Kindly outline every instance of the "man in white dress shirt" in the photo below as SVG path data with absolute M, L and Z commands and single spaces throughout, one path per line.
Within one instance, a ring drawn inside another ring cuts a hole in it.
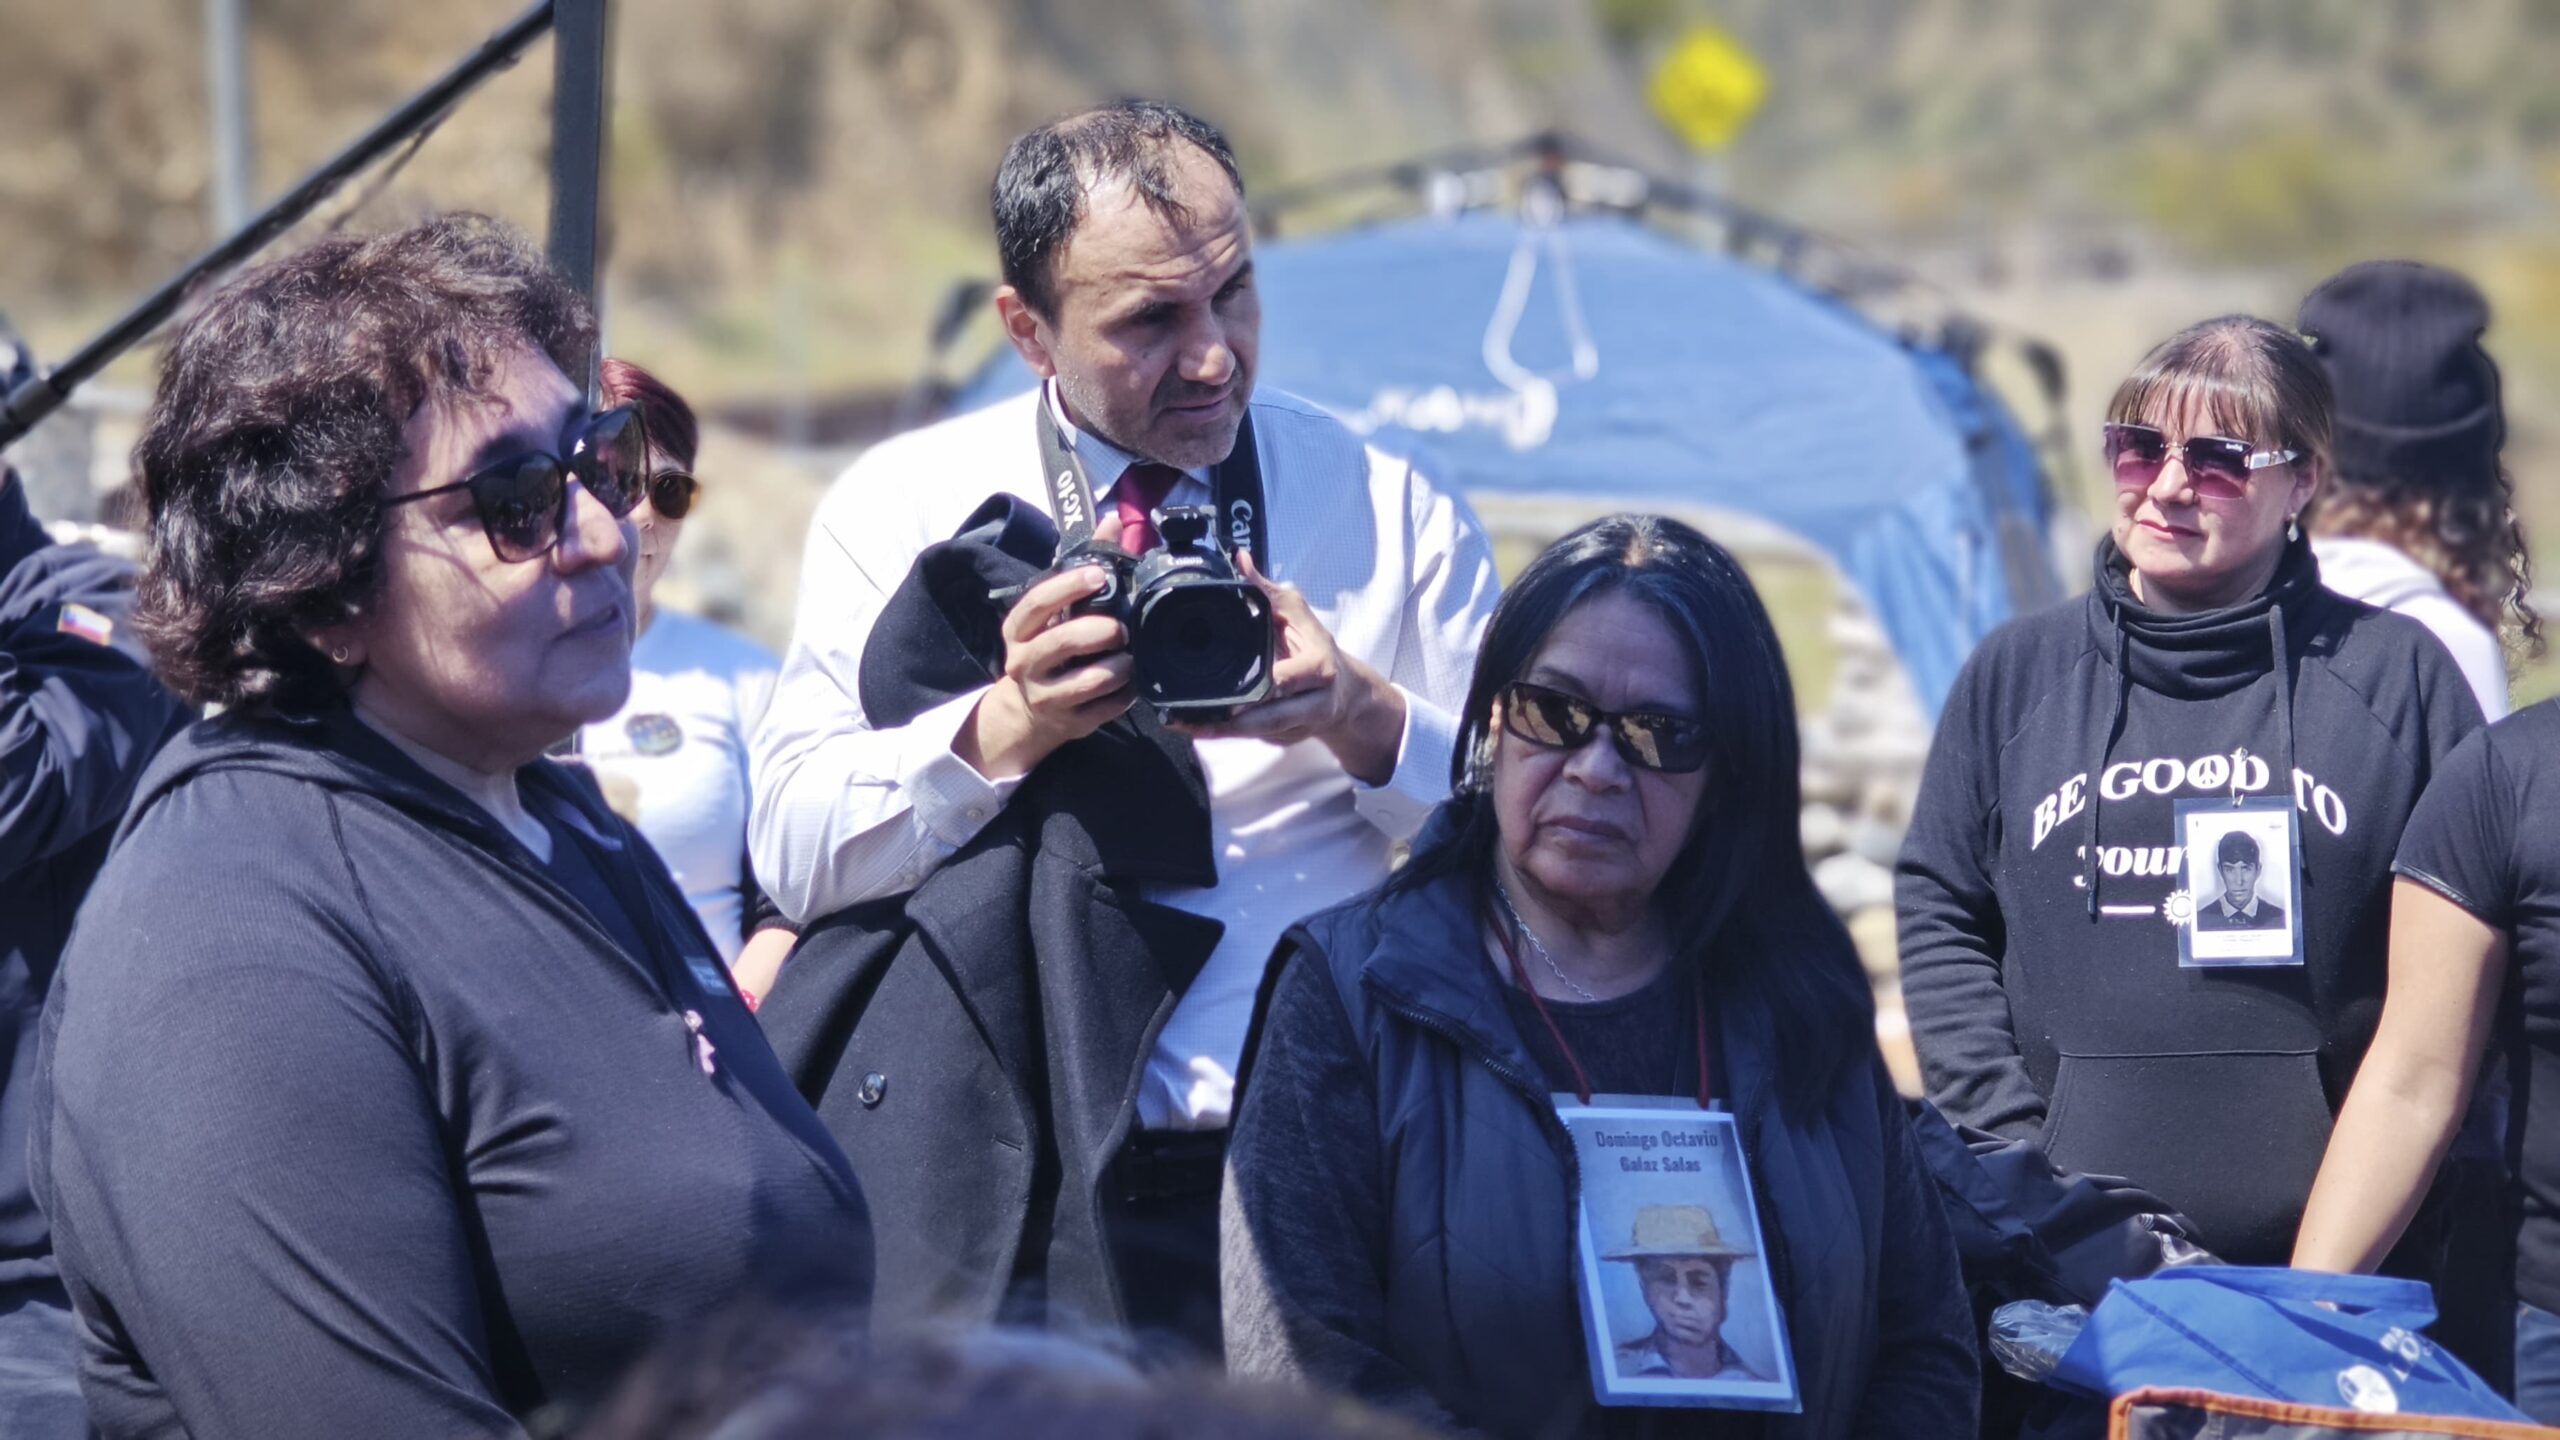
M 1128 1320 L 1181 1331 L 1215 1352 L 1215 1214 L 1223 1136 L 1249 1014 L 1277 937 L 1294 919 L 1370 887 L 1448 789 L 1454 719 L 1498 585 L 1486 536 L 1465 505 L 1309 403 L 1252 388 L 1260 313 L 1242 188 L 1227 141 L 1207 124 L 1171 106 L 1132 100 L 1063 119 L 1015 141 L 993 187 L 1004 282 L 994 300 L 1015 350 L 1045 381 L 1035 393 L 884 442 L 853 465 L 822 502 L 808 542 L 796 632 L 754 753 L 751 846 L 757 874 L 785 913 L 804 921 L 914 887 L 996 815 L 1044 757 L 1118 717 L 1133 702 L 1131 661 L 1117 620 L 1068 614 L 1104 577 L 1089 567 L 1035 584 L 1006 617 L 1004 675 L 892 729 L 870 725 L 857 694 L 866 636 L 921 549 L 951 536 L 990 493 L 1010 492 L 1054 514 L 1040 456 L 1037 407 L 1046 406 L 1092 484 L 1104 538 L 1144 537 L 1156 508 L 1209 502 L 1211 468 L 1230 454 L 1249 408 L 1265 493 L 1268 554 L 1251 555 L 1280 629 L 1273 698 L 1191 733 L 1209 785 L 1215 888 L 1150 886 L 1149 898 L 1223 923 L 1223 936 L 1154 1039 L 1123 1156 L 1147 1179 L 1150 1222 L 1179 1234 L 1169 1256 L 1119 1259 Z M 897 1245 L 897 1216 L 876 1217 L 882 1250 Z

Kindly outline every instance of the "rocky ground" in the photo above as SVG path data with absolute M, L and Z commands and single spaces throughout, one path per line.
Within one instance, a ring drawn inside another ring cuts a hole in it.
M 1846 922 L 1875 991 L 1879 1042 L 1902 1090 L 1918 1094 L 1919 1074 L 1901 999 L 1891 870 L 1911 816 L 1932 731 L 1883 632 L 1861 599 L 1844 587 L 1827 623 L 1838 656 L 1827 707 L 1802 721 L 1802 841 L 1817 887 Z

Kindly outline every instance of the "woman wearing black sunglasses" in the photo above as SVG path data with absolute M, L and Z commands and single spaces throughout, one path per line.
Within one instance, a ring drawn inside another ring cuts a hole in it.
M 1722 1265 L 1718 1297 L 1772 1287 L 1785 1312 L 1804 1412 L 1783 1434 L 1939 1437 L 1971 1434 L 1978 1370 L 1951 1243 L 1901 1109 L 1874 1052 L 1869 992 L 1846 933 L 1810 884 L 1797 838 L 1798 753 L 1792 693 L 1766 612 L 1729 555 L 1677 521 L 1623 515 L 1583 527 L 1534 560 L 1503 597 L 1483 641 L 1461 724 L 1456 794 L 1419 837 L 1412 860 L 1379 891 L 1303 921 L 1283 942 L 1240 1097 L 1223 1219 L 1227 1341 L 1231 1369 L 1317 1382 L 1431 1421 L 1506 1436 L 1763 1434 L 1758 1417 L 1713 1410 L 1620 1410 L 1597 1405 L 1575 1282 L 1575 1167 L 1556 1096 L 1669 1096 L 1734 1111 L 1757 1179 L 1766 1254 L 1689 1241 Z M 1733 1373 L 1775 1374 L 1775 1355 L 1733 1353 Z
M 2010 624 L 1972 656 L 1945 707 L 1898 872 L 1904 990 L 1930 1095 L 1952 1119 L 2014 1138 L 2037 1138 L 2058 1167 L 2130 1178 L 2188 1216 L 2205 1248 L 2235 1263 L 2284 1263 L 2332 1120 L 2363 1052 L 2383 990 L 2391 857 L 2411 809 L 2440 761 L 2481 719 L 2461 673 L 2422 627 L 2327 591 L 2297 517 L 2321 484 L 2330 444 L 2332 388 L 2301 339 L 2270 323 L 2237 315 L 2199 323 L 2156 347 L 2113 395 L 2103 438 L 2116 507 L 2087 596 Z
M 222 1436 L 521 1435 L 520 1416 L 571 1418 L 671 1324 L 780 1277 L 855 1297 L 868 1289 L 868 1227 L 855 1177 L 773 1059 L 683 897 L 649 847 L 542 752 L 624 699 L 633 626 L 631 514 L 646 476 L 643 424 L 625 409 L 593 415 L 563 368 L 582 368 L 595 331 L 584 302 L 519 239 L 489 221 L 455 217 L 375 240 L 334 236 L 229 285 L 178 333 L 137 458 L 153 522 L 140 616 L 162 675 L 186 697 L 225 709 L 174 740 L 144 780 L 62 965 L 38 1075 L 35 1181 L 88 1336 L 83 1386 L 102 1433 Z

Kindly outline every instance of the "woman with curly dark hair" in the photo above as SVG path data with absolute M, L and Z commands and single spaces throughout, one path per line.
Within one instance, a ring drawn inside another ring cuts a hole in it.
M 2527 598 L 2532 587 L 2526 538 L 2513 506 L 2514 486 L 2499 457 L 2505 433 L 2497 367 L 2479 342 L 2491 319 L 2481 292 L 2459 274 L 2414 262 L 2380 261 L 2355 265 L 2321 283 L 2304 300 L 2298 324 L 2335 386 L 2337 402 L 2330 481 L 2303 512 L 2325 584 L 2349 596 L 2418 619 L 2453 653 L 2488 720 L 2507 714 L 2509 646 L 2530 657 L 2544 650 L 2539 617 Z
M 172 742 L 143 781 L 61 966 L 40 1061 L 32 1164 L 85 1333 L 83 1389 L 106 1436 L 516 1435 L 535 1410 L 574 1416 L 668 1326 L 773 1278 L 858 1297 L 868 1289 L 868 1225 L 850 1167 L 782 1074 L 679 890 L 647 845 L 543 752 L 624 700 L 633 630 L 631 514 L 646 478 L 643 424 L 626 408 L 592 414 L 579 384 L 595 331 L 585 303 L 511 231 L 458 216 L 379 238 L 334 237 L 243 277 L 208 302 L 175 339 L 137 456 L 152 523 L 139 617 L 163 677 L 186 698 L 225 709 Z

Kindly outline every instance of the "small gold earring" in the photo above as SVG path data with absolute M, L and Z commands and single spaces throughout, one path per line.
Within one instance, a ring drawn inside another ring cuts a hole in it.
M 350 663 L 350 650 L 346 645 L 341 644 L 333 647 L 329 653 L 333 663 L 343 667 Z

